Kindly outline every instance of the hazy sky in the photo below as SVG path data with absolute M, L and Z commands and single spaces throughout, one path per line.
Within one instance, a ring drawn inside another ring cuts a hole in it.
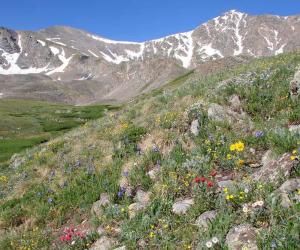
M 205 1 L 199 0 L 96 0 L 43 0 L 14 0 L 10 1 L 4 0 L 1 3 L 0 26 L 16 29 L 29 30 L 36 30 L 50 26 L 57 25 L 65 25 L 83 29 L 107 38 L 118 40 L 139 41 L 143 41 L 161 37 L 171 34 L 190 30 L 204 22 L 229 10 L 234 9 L 251 14 L 267 14 L 287 15 L 300 14 L 300 0 L 209 0 Z

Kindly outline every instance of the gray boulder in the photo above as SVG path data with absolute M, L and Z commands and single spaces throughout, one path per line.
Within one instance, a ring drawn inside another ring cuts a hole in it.
M 255 228 L 248 224 L 242 224 L 231 229 L 230 230 L 226 237 L 226 243 L 228 247 L 229 250 L 240 250 L 244 248 L 248 250 L 258 250 L 258 248 L 256 240 L 257 235 L 257 231 Z
M 173 213 L 177 214 L 178 215 L 186 214 L 189 209 L 193 204 L 194 206 L 194 200 L 192 198 L 188 198 L 190 199 L 179 200 L 173 204 L 172 209 Z
M 196 225 L 201 229 L 205 231 L 209 228 L 209 223 L 211 223 L 214 219 L 215 221 L 216 215 L 217 217 L 217 212 L 214 210 L 210 211 L 207 211 L 201 214 L 196 221 Z

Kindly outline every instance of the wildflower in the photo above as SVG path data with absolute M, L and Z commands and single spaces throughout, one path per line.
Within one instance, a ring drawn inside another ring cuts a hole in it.
M 211 241 L 207 241 L 206 243 L 206 247 L 209 248 L 210 248 L 214 245 L 213 244 Z
M 292 153 L 292 154 L 296 155 L 297 154 L 297 150 L 293 150 Z
M 249 193 L 249 189 L 247 188 L 245 188 L 244 191 L 246 194 Z
M 246 246 L 244 246 L 243 245 L 242 250 L 248 250 L 250 249 Z
M 217 171 L 213 169 L 210 173 L 211 176 L 214 177 L 217 175 Z
M 210 240 L 215 244 L 217 244 L 219 241 L 217 237 L 214 237 Z
M 47 202 L 50 204 L 53 203 L 53 199 L 52 198 L 48 198 Z
M 299 188 L 297 192 L 298 194 L 299 196 L 300 194 L 300 190 Z
M 155 237 L 155 233 L 154 232 L 150 232 L 149 235 L 150 238 L 154 238 Z
M 201 182 L 201 178 L 199 177 L 197 177 L 193 180 L 197 183 L 200 183 Z
M 207 181 L 207 187 L 213 187 L 214 185 L 212 181 Z
M 245 161 L 243 159 L 239 159 L 237 163 L 239 166 L 240 166 L 244 165 Z
M 205 177 L 201 177 L 200 180 L 200 181 L 204 183 L 206 180 L 206 178 Z
M 290 156 L 291 161 L 292 160 L 296 160 L 294 159 L 298 158 L 294 155 Z
M 250 211 L 248 205 L 244 204 L 246 205 L 243 205 L 243 209 L 242 209 L 244 213 L 248 213 Z
M 227 156 L 226 156 L 228 160 L 231 160 L 232 159 L 232 155 L 231 154 L 227 154 Z
M 253 208 L 260 207 L 262 207 L 264 205 L 264 201 L 260 200 L 261 201 L 257 201 L 254 203 L 252 205 Z
M 236 150 L 240 152 L 243 151 L 244 151 L 244 147 L 245 147 L 243 142 L 240 141 L 236 143 Z
M 225 194 L 226 193 L 227 195 L 228 191 L 228 188 L 226 186 L 223 190 Z
M 230 195 L 226 195 L 226 200 L 230 200 Z
M 264 132 L 262 131 L 256 131 L 255 133 L 255 137 L 258 138 L 264 136 Z

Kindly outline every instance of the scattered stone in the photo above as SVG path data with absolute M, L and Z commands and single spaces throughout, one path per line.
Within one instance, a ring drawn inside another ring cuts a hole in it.
M 104 234 L 105 234 L 105 229 L 101 226 L 97 228 L 97 232 L 100 236 Z
M 180 200 L 174 203 L 172 207 L 173 214 L 174 213 L 178 215 L 185 214 L 186 214 L 189 208 L 193 205 L 194 205 L 194 200 L 191 198 L 189 199 Z
M 115 241 L 105 236 L 103 236 L 95 242 L 90 249 L 91 250 L 107 250 L 112 248 L 115 243 Z
M 292 203 L 289 197 L 289 193 L 293 192 L 299 189 L 300 187 L 300 178 L 295 178 L 293 179 L 287 180 L 287 181 L 283 183 L 280 187 L 271 194 L 272 199 L 273 197 L 272 201 L 275 202 L 278 200 L 280 200 L 280 205 L 285 208 L 291 207 Z M 295 199 L 298 200 L 298 195 L 297 193 Z
M 230 230 L 226 237 L 226 244 L 228 245 L 228 249 L 231 250 L 239 250 L 243 249 L 252 250 L 258 250 L 258 248 L 256 240 L 257 235 L 257 231 L 255 228 L 248 224 L 242 224 L 231 229 Z
M 201 229 L 205 231 L 206 230 L 209 228 L 209 223 L 211 223 L 214 219 L 215 221 L 216 215 L 217 217 L 217 212 L 214 210 L 210 211 L 207 211 L 201 214 L 196 221 L 196 225 Z
M 128 210 L 129 216 L 130 218 L 134 218 L 138 212 L 143 210 L 144 208 L 144 206 L 142 204 L 138 203 L 131 203 L 133 204 L 129 205 Z
M 146 241 L 144 239 L 140 239 L 139 241 L 138 239 L 137 246 L 138 244 L 139 248 L 143 248 L 142 249 L 146 247 L 147 245 Z
M 217 182 L 218 187 L 222 189 L 225 188 L 230 188 L 234 187 L 234 182 L 231 180 L 221 180 Z
M 192 121 L 190 129 L 190 131 L 194 136 L 198 136 L 199 134 L 199 122 L 197 118 L 196 120 Z
M 145 192 L 142 190 L 138 190 L 135 197 L 136 202 L 141 204 L 142 206 L 146 207 L 150 202 L 150 197 L 151 193 L 149 192 Z
M 238 95 L 234 95 L 230 97 L 229 102 L 234 111 L 240 111 L 241 109 L 241 104 L 240 99 Z
M 298 97 L 300 93 L 300 67 L 295 73 L 293 80 L 290 83 L 290 95 L 292 100 L 296 100 Z
M 265 166 L 270 162 L 274 160 L 276 160 L 276 158 L 274 154 L 271 150 L 267 150 L 262 157 L 261 162 L 262 165 Z
M 155 168 L 151 170 L 146 174 L 150 177 L 151 180 L 155 180 L 156 179 L 158 174 L 160 170 L 159 168 Z
M 99 217 L 102 215 L 102 207 L 106 206 L 110 204 L 110 198 L 108 194 L 106 193 L 104 193 L 100 195 L 100 200 L 97 201 L 93 203 L 91 210 L 91 212 L 95 214 Z
M 290 158 L 291 155 L 289 153 L 285 153 L 280 157 L 276 160 L 267 160 L 263 163 L 263 167 L 261 168 L 256 172 L 251 175 L 252 179 L 256 181 L 263 182 L 278 184 L 278 183 L 282 177 L 286 178 L 289 177 L 291 171 L 295 164 L 295 161 L 292 161 Z
M 214 121 L 221 122 L 227 122 L 231 125 L 239 125 L 239 127 L 246 127 L 250 129 L 253 127 L 253 123 L 250 120 L 246 113 L 242 112 L 236 112 L 232 110 L 229 108 L 213 103 L 209 105 L 208 112 L 208 118 Z
M 10 162 L 10 167 L 14 169 L 18 169 L 21 165 L 25 163 L 25 158 L 18 154 L 15 154 L 11 157 Z
M 122 246 L 120 247 L 113 249 L 115 250 L 126 250 L 126 246 Z
M 288 126 L 289 131 L 293 134 L 300 134 L 300 124 L 293 124 Z

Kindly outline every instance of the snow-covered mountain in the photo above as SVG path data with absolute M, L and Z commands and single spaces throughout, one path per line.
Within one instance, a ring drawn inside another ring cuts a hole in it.
M 232 56 L 244 56 L 257 57 L 274 55 L 300 48 L 300 16 L 292 16 L 284 17 L 268 15 L 254 16 L 232 10 L 203 24 L 191 31 L 168 36 L 163 38 L 140 43 L 109 40 L 81 30 L 62 26 L 55 26 L 35 32 L 27 31 L 15 31 L 4 28 L 0 28 L 0 89 L 1 97 L 29 97 L 77 103 L 84 103 L 110 99 L 125 100 L 142 92 L 152 89 L 173 78 L 207 61 Z

